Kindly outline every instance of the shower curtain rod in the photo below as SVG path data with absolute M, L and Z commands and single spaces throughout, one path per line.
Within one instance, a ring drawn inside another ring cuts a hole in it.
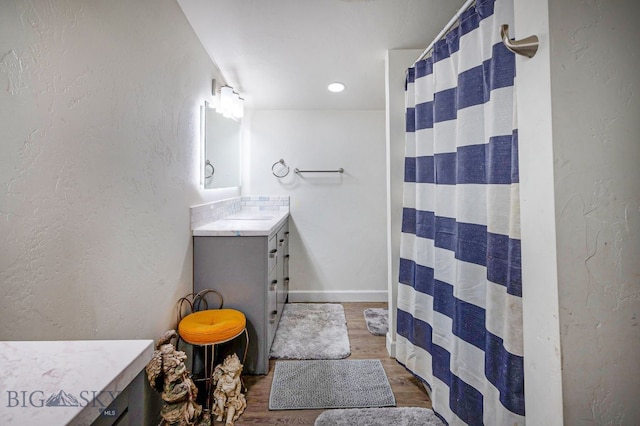
M 429 45 L 423 52 L 416 60 L 415 63 L 425 58 L 430 52 L 433 48 L 436 42 L 440 40 L 455 24 L 459 18 L 461 14 L 470 8 L 477 0 L 467 0 L 458 11 L 455 15 Z

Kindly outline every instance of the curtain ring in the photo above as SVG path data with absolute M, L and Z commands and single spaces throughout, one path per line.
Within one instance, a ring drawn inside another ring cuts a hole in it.
M 280 161 L 275 162 L 272 166 L 272 173 L 275 177 L 279 178 L 283 178 L 287 176 L 289 174 L 290 168 L 290 167 L 286 165 L 283 159 L 278 160 Z M 278 164 L 282 164 L 285 168 L 286 166 L 286 172 L 283 173 L 285 174 L 278 174 L 275 172 L 275 168 Z
M 205 172 L 205 179 L 207 179 L 212 178 L 215 172 L 214 166 L 213 166 L 209 160 L 206 160 L 205 165 L 205 170 L 207 166 L 211 167 L 211 174 L 207 176 L 206 173 L 206 169 Z

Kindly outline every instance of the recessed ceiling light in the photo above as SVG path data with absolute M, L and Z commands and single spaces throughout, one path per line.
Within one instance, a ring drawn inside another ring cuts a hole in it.
M 328 90 L 332 92 L 340 92 L 344 90 L 345 89 L 345 85 L 342 83 L 338 82 L 334 82 L 328 85 Z

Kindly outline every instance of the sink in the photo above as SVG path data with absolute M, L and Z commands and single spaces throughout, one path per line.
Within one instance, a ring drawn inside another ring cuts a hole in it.
M 252 215 L 242 214 L 236 214 L 234 215 L 230 215 L 223 218 L 223 220 L 271 220 L 275 217 L 274 216 L 262 215 L 256 215 L 250 214 Z

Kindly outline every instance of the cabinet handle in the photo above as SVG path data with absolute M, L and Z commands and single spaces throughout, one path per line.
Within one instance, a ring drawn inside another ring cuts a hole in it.
M 274 249 L 269 252 L 269 257 L 272 258 L 276 257 L 277 253 L 277 251 L 278 250 Z
M 288 254 L 284 256 L 286 258 L 284 259 L 289 259 L 290 255 Z
M 270 288 L 271 291 L 274 291 L 275 290 L 277 286 L 277 282 L 278 282 L 277 280 L 273 280 L 271 283 Z
M 287 231 L 284 233 L 286 237 L 287 236 L 289 235 L 289 231 Z
M 270 321 L 269 319 L 270 323 L 274 323 L 277 317 L 277 312 L 278 314 L 277 309 L 276 311 L 272 311 L 270 317 L 271 315 Z

